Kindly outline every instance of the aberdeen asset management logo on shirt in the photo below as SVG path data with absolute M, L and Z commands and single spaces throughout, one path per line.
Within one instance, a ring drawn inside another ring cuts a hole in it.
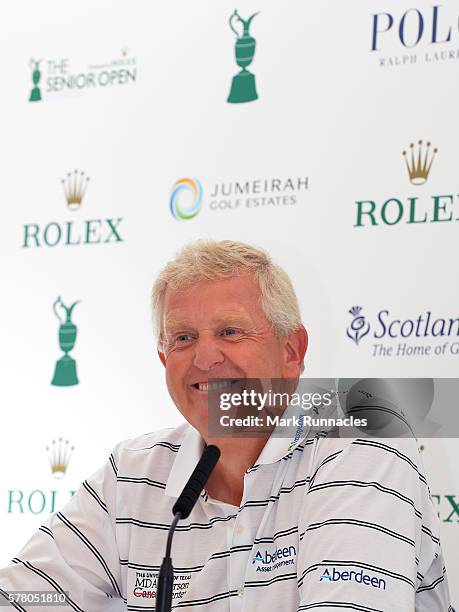
M 259 549 L 254 556 L 252 564 L 258 563 L 256 570 L 258 572 L 270 572 L 284 566 L 293 565 L 297 552 L 295 546 L 288 546 L 290 547 L 279 548 L 272 552 L 265 549 L 262 553 Z
M 326 568 L 321 576 L 319 581 L 338 582 L 342 582 L 346 581 L 353 582 L 360 584 L 368 585 L 374 588 L 385 590 L 386 588 L 386 584 L 385 580 L 377 577 L 366 574 L 362 570 L 358 571 L 351 570 L 351 571 L 340 571 L 333 567 L 330 569 Z

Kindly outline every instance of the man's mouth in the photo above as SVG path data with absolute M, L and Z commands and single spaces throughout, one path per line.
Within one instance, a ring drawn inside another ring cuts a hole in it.
M 212 392 L 222 390 L 231 387 L 234 382 L 237 382 L 233 380 L 226 380 L 224 381 L 217 381 L 199 382 L 192 385 L 191 386 L 197 389 L 202 392 Z

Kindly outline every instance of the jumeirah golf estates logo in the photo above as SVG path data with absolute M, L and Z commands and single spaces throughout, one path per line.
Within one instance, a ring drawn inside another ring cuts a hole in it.
M 76 361 L 68 354 L 74 347 L 77 335 L 77 327 L 71 320 L 73 310 L 80 301 L 76 301 L 68 307 L 64 304 L 59 296 L 53 304 L 53 310 L 56 317 L 60 322 L 58 334 L 59 345 L 64 354 L 56 363 L 54 373 L 51 384 L 55 386 L 64 387 L 76 385 L 79 383 L 76 366 Z
M 73 170 L 75 171 L 67 173 L 66 178 L 61 180 L 67 204 L 67 205 L 70 210 L 78 210 L 80 208 L 86 191 L 87 185 L 90 179 L 85 175 L 84 171 Z
M 446 192 L 430 195 L 426 193 L 425 186 L 434 177 L 437 166 L 438 148 L 431 145 L 431 141 L 420 139 L 401 150 L 400 161 L 400 170 L 414 188 L 413 195 L 388 195 L 369 199 L 355 200 L 355 209 L 354 227 L 394 226 L 400 224 L 406 224 L 412 226 L 421 224 L 453 222 L 459 220 L 459 195 L 450 189 Z
M 207 182 L 203 184 L 195 178 L 181 178 L 173 184 L 169 200 L 169 208 L 172 215 L 176 220 L 186 220 L 193 219 L 204 206 L 211 213 L 242 213 L 247 209 L 257 209 L 260 214 L 269 214 L 268 209 L 275 209 L 286 208 L 297 205 L 302 205 L 309 187 L 309 176 L 303 175 L 282 177 L 278 175 L 274 177 L 245 177 L 241 179 Z
M 254 57 L 256 45 L 256 41 L 250 34 L 249 30 L 252 21 L 258 12 L 251 15 L 248 19 L 244 20 L 239 14 L 236 9 L 229 19 L 229 26 L 236 36 L 235 51 L 236 64 L 241 68 L 240 72 L 233 77 L 230 92 L 226 102 L 233 103 L 243 103 L 253 101 L 258 98 L 254 74 L 246 69 L 251 64 Z M 239 23 L 239 29 L 236 29 L 236 23 Z
M 61 181 L 65 201 L 67 208 L 76 217 L 70 220 L 54 220 L 43 224 L 37 223 L 24 223 L 23 232 L 22 248 L 35 248 L 65 246 L 77 246 L 123 242 L 120 227 L 123 217 L 93 218 L 86 220 L 79 219 L 79 211 L 85 207 L 85 200 L 90 179 L 84 171 L 75 169 L 73 171 L 69 171 Z
M 361 315 L 362 308 L 359 306 L 353 306 L 349 311 L 349 313 L 353 318 L 350 324 L 347 329 L 347 336 L 357 344 L 359 344 L 360 340 L 368 334 L 370 330 L 370 324 L 366 321 L 365 316 Z
M 189 220 L 194 218 L 200 211 L 202 203 L 202 187 L 200 182 L 195 178 L 181 178 L 174 183 L 171 192 L 169 205 L 171 213 L 176 220 Z
M 61 479 L 65 476 L 70 460 L 72 454 L 74 450 L 74 446 L 70 446 L 69 440 L 62 441 L 64 440 L 60 438 L 57 440 L 52 440 L 51 446 L 46 446 L 51 472 L 55 479 Z

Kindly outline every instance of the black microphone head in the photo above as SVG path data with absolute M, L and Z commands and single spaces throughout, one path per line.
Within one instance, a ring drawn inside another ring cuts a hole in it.
M 190 477 L 181 494 L 174 505 L 172 511 L 174 515 L 179 511 L 181 515 L 181 519 L 187 518 L 191 512 L 209 477 L 220 457 L 221 453 L 219 448 L 214 445 L 208 445 L 205 449 L 195 469 Z

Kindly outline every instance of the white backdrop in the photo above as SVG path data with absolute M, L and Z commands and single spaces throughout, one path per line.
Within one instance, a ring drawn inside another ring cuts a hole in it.
M 152 2 L 32 2 L 19 0 L 3 9 L 0 21 L 0 60 L 3 86 L 0 125 L 2 225 L 1 394 L 3 440 L 0 449 L 0 565 L 6 564 L 52 509 L 61 506 L 80 482 L 102 464 L 117 441 L 182 421 L 167 395 L 150 323 L 149 290 L 157 272 L 183 243 L 201 237 L 240 239 L 265 248 L 289 272 L 296 287 L 310 338 L 305 374 L 315 377 L 387 376 L 440 377 L 457 376 L 459 353 L 457 326 L 449 321 L 459 316 L 456 264 L 458 254 L 457 101 L 459 93 L 459 5 L 452 0 L 434 6 L 423 0 L 406 0 L 291 2 L 245 0 L 237 6 L 227 0 Z M 455 602 L 459 593 L 454 585 L 459 574 L 459 483 L 457 473 L 457 440 L 424 440 L 423 457 L 442 524 L 442 540 Z M 228 22 L 236 7 L 244 20 L 257 11 L 249 27 L 257 48 L 248 70 L 255 74 L 257 101 L 227 103 L 232 79 L 239 71 L 235 59 L 236 36 Z M 67 307 L 79 300 L 70 317 L 78 332 L 71 356 L 76 362 L 79 383 L 68 387 L 51 385 L 55 364 L 62 356 L 53 304 L 59 296 Z M 174 201 L 176 214 L 196 204 L 198 212 L 191 220 L 176 219 L 170 210 L 172 185 L 184 177 L 203 194 L 199 202 L 186 190 Z M 52 474 L 47 447 L 60 446 L 74 447 L 63 479 Z M 76 170 L 89 178 L 84 195 L 78 187 L 69 204 L 61 181 Z M 362 315 L 367 335 L 357 337 L 351 323 Z M 408 150 L 409 172 L 401 151 Z

